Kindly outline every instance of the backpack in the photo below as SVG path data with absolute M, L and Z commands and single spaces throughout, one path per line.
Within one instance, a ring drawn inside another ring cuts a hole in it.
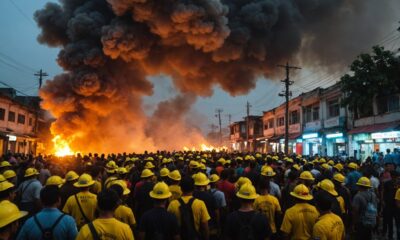
M 376 223 L 377 213 L 377 209 L 373 202 L 373 197 L 371 192 L 370 195 L 370 200 L 369 202 L 367 198 L 367 205 L 361 220 L 361 223 L 364 225 L 362 226 L 371 227 L 375 227 Z
M 240 235 L 239 239 L 242 240 L 256 240 L 256 235 L 255 237 L 254 231 L 252 225 L 254 219 L 257 214 L 258 213 L 254 212 L 253 213 L 249 221 L 244 220 L 242 220 L 238 212 L 238 216 L 240 227 Z
M 21 188 L 21 190 L 17 192 L 16 196 L 14 200 L 15 203 L 20 207 L 21 207 L 21 204 L 22 196 L 24 193 L 26 191 L 33 181 L 29 182 L 24 188 Z
M 40 223 L 37 217 L 37 215 L 34 215 L 34 221 L 39 228 L 42 234 L 41 240 L 55 240 L 54 236 L 53 235 L 53 231 L 54 229 L 66 214 L 63 214 L 59 216 L 54 223 L 50 228 L 43 228 L 43 227 Z
M 184 240 L 194 240 L 199 239 L 199 235 L 195 228 L 194 219 L 192 209 L 192 205 L 195 199 L 196 198 L 191 198 L 187 204 L 180 198 L 178 200 L 180 204 L 179 211 L 180 209 L 181 227 L 181 239 Z

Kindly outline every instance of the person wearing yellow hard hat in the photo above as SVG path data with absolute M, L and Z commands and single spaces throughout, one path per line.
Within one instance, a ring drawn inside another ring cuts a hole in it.
M 97 218 L 93 221 L 88 224 L 85 224 L 80 230 L 77 236 L 76 240 L 99 239 L 119 239 L 134 240 L 133 230 L 127 224 L 123 223 L 115 218 L 114 215 L 115 210 L 118 206 L 119 200 L 117 193 L 113 190 L 109 189 L 104 189 L 98 195 L 98 202 L 97 207 L 99 214 Z M 111 236 L 109 237 L 103 237 L 105 236 Z
M 206 206 L 203 200 L 197 199 L 193 197 L 194 187 L 194 179 L 189 176 L 185 176 L 181 181 L 181 188 L 183 193 L 180 199 L 171 201 L 168 207 L 167 211 L 175 215 L 178 221 L 180 228 L 181 239 L 209 239 L 209 228 L 208 223 L 211 218 L 209 214 Z M 192 214 L 192 218 L 190 215 L 188 214 Z M 183 220 L 182 217 L 186 217 Z M 190 213 L 190 208 L 192 211 Z
M 358 169 L 358 165 L 356 163 L 352 162 L 350 162 L 347 166 L 347 168 L 349 171 L 347 175 L 346 176 L 345 185 L 351 192 L 351 193 L 353 197 L 356 193 L 358 189 L 357 186 L 357 182 L 362 176 L 362 174 L 356 169 Z
M 96 182 L 92 178 L 92 176 L 84 172 L 78 179 L 78 181 L 74 183 L 74 187 L 79 188 L 79 192 L 69 197 L 63 207 L 63 212 L 64 212 L 72 216 L 75 220 L 77 224 L 78 228 L 82 227 L 83 225 L 92 221 L 95 219 L 95 214 L 97 202 L 97 196 L 89 191 L 90 187 Z
M 61 177 L 57 175 L 52 175 L 54 176 L 50 176 L 46 181 L 45 187 L 46 186 L 48 186 L 53 185 L 58 187 L 61 188 L 65 181 L 65 180 L 61 178 Z
M 339 216 L 332 212 L 332 202 L 330 197 L 326 194 L 322 194 L 315 197 L 316 206 L 320 214 L 320 215 L 313 227 L 312 234 L 312 239 L 324 239 L 341 240 L 345 239 L 345 227 L 342 220 Z
M 224 169 L 225 159 L 223 158 L 221 158 L 217 160 L 217 164 L 216 169 L 215 169 L 218 175 L 219 175 L 219 177 Z
M 74 218 L 70 216 L 65 214 L 58 209 L 61 201 L 60 190 L 57 185 L 46 185 L 41 191 L 40 196 L 43 209 L 38 213 L 26 221 L 19 232 L 17 240 L 28 239 L 44 239 L 52 237 L 52 239 L 74 239 L 78 233 L 76 225 Z M 52 229 L 51 233 L 45 229 L 51 229 Z
M 118 180 L 111 183 L 109 188 L 115 191 L 118 195 L 120 204 L 119 205 L 114 212 L 114 217 L 118 220 L 124 223 L 129 225 L 132 229 L 134 229 L 136 225 L 136 219 L 133 212 L 131 208 L 126 205 L 126 201 L 128 196 L 130 192 L 130 190 L 127 186 L 126 182 L 123 180 Z
M 346 228 L 349 228 L 349 216 L 349 212 L 351 205 L 351 194 L 349 190 L 344 186 L 345 178 L 341 173 L 338 173 L 334 174 L 332 182 L 334 183 L 336 191 L 338 192 L 338 199 L 342 212 L 342 216 L 341 214 L 344 223 L 345 223 Z
M 258 195 L 256 192 L 255 187 L 250 183 L 244 183 L 240 188 L 236 195 L 240 201 L 240 205 L 239 209 L 230 213 L 227 218 L 224 231 L 224 235 L 226 239 L 247 239 L 251 237 L 254 239 L 269 239 L 272 233 L 270 227 L 267 217 L 254 209 L 254 202 Z
M 19 220 L 24 217 L 28 214 L 26 211 L 20 211 L 16 205 L 9 201 L 4 201 L 0 203 L 0 239 L 6 239 L 4 240 L 13 239 L 14 234 L 18 231 L 19 225 Z
M 300 180 L 298 182 L 303 184 L 307 186 L 310 189 L 312 189 L 314 184 L 315 179 L 311 172 L 309 171 L 305 171 L 301 172 L 298 179 Z
M 0 183 L 0 202 L 5 201 L 9 201 L 13 202 L 15 198 L 15 185 L 7 181 L 3 181 L 1 182 Z
M 284 237 L 288 239 L 311 239 L 312 235 L 313 227 L 319 215 L 317 209 L 308 202 L 314 198 L 310 193 L 309 189 L 303 184 L 298 184 L 293 190 L 290 194 L 294 198 L 296 202 L 294 206 L 286 210 L 281 227 Z
M 215 201 L 216 205 L 216 207 L 222 215 L 222 211 L 225 210 L 225 209 L 227 205 L 224 193 L 217 188 L 217 183 L 219 182 L 220 178 L 217 174 L 213 174 L 209 177 L 210 183 L 210 189 L 209 191 L 213 197 Z
M 358 190 L 352 201 L 352 214 L 353 218 L 352 221 L 354 230 L 355 228 L 356 239 L 372 239 L 372 231 L 376 224 L 377 210 L 377 204 L 378 200 L 374 192 L 369 190 L 372 188 L 370 180 L 366 177 L 360 177 L 356 183 Z
M 99 166 L 95 166 L 90 169 L 90 174 L 95 182 L 94 183 L 90 188 L 90 192 L 97 194 L 102 191 L 102 179 L 104 171 L 102 170 L 104 169 Z M 105 175 L 104 176 L 105 178 Z
M 134 189 L 133 198 L 135 199 L 134 212 L 138 220 L 139 219 L 140 219 L 143 214 L 148 210 L 149 210 L 153 207 L 151 198 L 150 198 L 149 194 L 150 192 L 153 188 L 155 183 L 154 182 L 154 178 L 155 174 L 149 169 L 144 169 L 141 174 L 141 181 L 140 181 L 136 184 Z M 152 162 L 147 162 L 150 163 Z
M 281 218 L 282 212 L 280 204 L 278 198 L 277 198 L 269 193 L 270 186 L 270 182 L 265 178 L 264 179 L 260 179 L 259 186 L 258 186 L 260 193 L 260 194 L 256 199 L 254 203 L 254 209 L 260 212 L 266 216 L 268 220 L 272 233 L 275 237 L 276 239 L 277 230 L 277 226 L 276 228 L 277 223 L 276 220 Z
M 15 186 L 17 183 L 17 177 L 15 171 L 11 170 L 7 170 L 3 172 L 3 175 L 7 180 L 8 181 L 14 184 Z
M 170 192 L 167 184 L 163 182 L 159 182 L 154 186 L 152 190 L 149 194 L 153 201 L 153 208 L 145 213 L 142 217 L 140 221 L 139 235 L 139 239 L 180 239 L 180 232 L 179 225 L 177 219 L 174 214 L 167 211 L 166 208 L 168 200 L 173 194 Z
M 165 182 L 167 181 L 169 172 L 170 172 L 168 168 L 165 167 L 163 168 L 159 171 L 159 180 Z
M 342 198 L 338 198 L 338 194 L 336 190 L 335 191 L 335 186 L 333 182 L 329 179 L 325 179 L 320 182 L 317 184 L 319 190 L 315 193 L 315 196 L 322 195 L 327 195 L 326 197 L 330 199 L 331 203 L 331 209 L 333 213 L 341 217 L 344 212 L 344 205 L 343 207 L 344 202 Z
M 69 197 L 79 192 L 79 189 L 73 186 L 74 183 L 78 180 L 79 176 L 75 171 L 69 171 L 64 175 L 65 182 L 60 189 L 61 201 L 61 206 L 64 206 L 65 203 Z
M 267 182 L 268 180 L 269 187 L 268 191 L 270 195 L 271 195 L 279 199 L 281 198 L 281 191 L 279 185 L 274 182 L 274 178 L 276 175 L 276 174 L 273 168 L 269 166 L 264 166 L 261 170 L 261 178 L 264 178 Z
M 178 169 L 173 171 L 171 171 L 168 175 L 168 180 L 167 180 L 169 187 L 169 191 L 171 192 L 172 196 L 170 197 L 170 201 L 175 200 L 180 198 L 182 194 L 182 192 L 181 188 L 179 184 L 181 180 L 181 175 Z
M 24 176 L 24 180 L 18 187 L 17 191 L 17 195 L 19 199 L 19 208 L 23 211 L 27 211 L 29 214 L 29 216 L 33 215 L 40 210 L 41 206 L 40 201 L 40 190 L 42 189 L 42 185 L 38 179 L 39 172 L 34 168 L 26 168 Z
M 1 174 L 5 171 L 11 168 L 13 166 L 9 163 L 11 162 L 5 161 L 1 161 L 0 164 L 0 174 Z

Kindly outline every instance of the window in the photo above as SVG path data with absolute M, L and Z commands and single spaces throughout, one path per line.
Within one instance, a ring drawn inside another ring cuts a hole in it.
M 13 122 L 15 122 L 15 112 L 9 111 L 8 117 L 8 121 Z
M 25 115 L 21 114 L 18 114 L 18 123 L 21 124 L 25 124 Z
M 33 119 L 31 118 L 29 118 L 29 126 L 32 126 L 33 124 Z M 231 127 L 231 129 L 232 129 L 232 128 Z
M 304 122 L 306 122 L 307 123 L 312 121 L 312 107 L 310 106 L 306 106 L 304 109 L 304 113 L 303 111 L 304 117 Z
M 295 111 L 290 112 L 289 125 L 290 123 L 290 125 L 299 123 L 299 113 L 296 109 Z
M 283 117 L 279 117 L 277 120 L 277 125 L 278 127 L 286 125 L 285 124 L 284 117 L 282 116 Z
M 274 119 L 272 118 L 268 120 L 268 128 L 274 128 Z
M 376 103 L 377 101 L 378 114 L 381 114 L 393 111 L 396 111 L 400 109 L 399 102 L 399 96 L 397 95 L 393 95 L 391 96 L 386 96 L 378 97 Z
M 313 121 L 315 121 L 319 120 L 319 105 L 314 105 L 312 109 Z
M 3 120 L 4 122 L 5 118 L 5 109 L 4 108 L 0 108 L 0 120 Z
M 240 127 L 240 132 L 242 133 L 246 133 L 246 124 L 241 124 Z
M 339 106 L 339 100 L 338 99 L 334 100 L 328 101 L 328 118 L 336 117 L 339 116 L 340 107 Z

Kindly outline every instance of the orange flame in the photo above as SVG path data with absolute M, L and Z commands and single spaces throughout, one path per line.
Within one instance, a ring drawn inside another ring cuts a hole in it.
M 202 145 L 201 143 L 199 148 L 193 147 L 190 148 L 185 146 L 183 148 L 184 151 L 199 151 L 210 152 L 212 151 L 219 152 L 228 150 L 227 146 L 217 147 L 203 143 Z
M 59 135 L 56 135 L 52 140 L 52 141 L 54 145 L 54 154 L 59 157 L 62 157 L 75 155 L 75 153 L 69 146 L 71 141 L 64 139 Z

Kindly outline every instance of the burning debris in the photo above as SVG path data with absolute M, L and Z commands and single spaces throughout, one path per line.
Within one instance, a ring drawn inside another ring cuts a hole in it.
M 42 31 L 38 38 L 39 42 L 61 49 L 57 61 L 65 72 L 47 83 L 40 93 L 44 108 L 50 110 L 57 119 L 51 129 L 58 141 L 65 140 L 75 149 L 104 152 L 153 150 L 158 149 L 174 149 L 206 142 L 200 131 L 188 123 L 187 114 L 197 96 L 211 96 L 213 87 L 218 86 L 233 95 L 245 94 L 254 87 L 258 76 L 273 76 L 275 64 L 294 57 L 302 45 L 305 53 L 318 63 L 341 65 L 359 51 L 362 43 L 368 45 L 375 41 L 373 36 L 378 36 L 380 24 L 386 22 L 393 11 L 394 0 L 381 4 L 374 0 L 326 0 L 322 1 L 308 0 L 256 0 L 250 1 L 228 0 L 179 1 L 163 0 L 60 0 L 60 4 L 50 3 L 35 13 L 35 18 Z M 184 94 L 165 102 L 161 102 L 153 116 L 147 117 L 142 108 L 142 98 L 152 94 L 153 86 L 146 77 L 161 73 L 171 76 L 175 87 Z M 375 7 L 388 9 L 374 13 L 375 19 L 374 24 L 361 24 Z M 320 51 L 320 44 L 327 45 L 326 35 L 336 44 L 325 51 Z M 357 47 L 347 44 L 356 41 Z M 354 28 L 358 31 L 347 31 Z

